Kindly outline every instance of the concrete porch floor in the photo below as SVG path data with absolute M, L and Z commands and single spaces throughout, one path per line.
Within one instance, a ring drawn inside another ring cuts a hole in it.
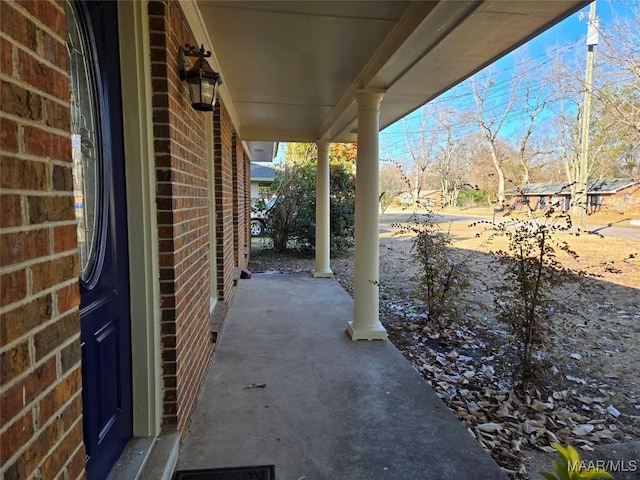
M 315 279 L 308 275 L 254 275 L 252 279 L 240 281 L 189 427 L 182 440 L 177 470 L 274 464 L 278 480 L 361 479 L 500 479 L 507 478 L 395 347 L 388 341 L 351 341 L 344 328 L 352 316 L 353 301 L 335 279 Z M 265 388 L 246 388 L 263 384 Z

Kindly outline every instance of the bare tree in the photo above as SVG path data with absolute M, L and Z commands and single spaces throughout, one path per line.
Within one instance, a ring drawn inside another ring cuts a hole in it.
M 504 207 L 505 199 L 505 176 L 503 166 L 504 158 L 497 149 L 500 132 L 508 116 L 511 112 L 516 99 L 517 85 L 517 75 L 512 75 L 511 80 L 511 88 L 506 102 L 498 102 L 499 106 L 495 106 L 495 92 L 492 98 L 496 83 L 495 75 L 490 72 L 483 79 L 479 80 L 472 76 L 470 85 L 475 104 L 475 121 L 479 127 L 490 153 L 491 159 L 497 175 L 497 201 L 500 207 Z
M 403 129 L 406 145 L 411 158 L 411 189 L 414 203 L 419 203 L 421 192 L 425 187 L 429 166 L 434 162 L 434 151 L 437 144 L 437 135 L 434 131 L 433 124 L 433 119 L 436 111 L 428 104 L 421 108 L 420 125 L 415 130 L 410 126 L 406 120 L 403 120 Z
M 453 127 L 453 123 L 458 116 L 454 111 L 441 111 L 437 117 L 438 129 L 444 133 L 444 137 L 438 145 L 438 151 L 435 164 L 435 172 L 439 180 L 442 200 L 442 206 L 455 206 L 459 193 L 461 189 L 466 182 L 466 176 L 468 173 L 468 168 L 464 164 L 466 157 L 459 152 L 460 139 L 455 138 Z
M 394 161 L 382 161 L 385 162 L 380 169 L 379 176 L 379 201 L 381 214 L 383 213 L 389 205 L 393 198 L 401 193 L 410 189 L 410 184 L 400 164 Z
M 532 149 L 532 135 L 536 126 L 539 125 L 540 117 L 546 109 L 548 102 L 547 92 L 542 88 L 534 88 L 529 78 L 524 85 L 524 97 L 522 101 L 522 109 L 523 113 L 520 118 L 521 130 L 516 136 L 517 140 L 518 160 L 523 170 L 521 187 L 523 187 L 530 182 L 530 177 L 532 164 L 537 157 L 551 152 L 539 149 Z
M 611 24 L 600 30 L 601 45 L 599 51 L 602 58 L 598 74 L 607 76 L 613 80 L 597 84 L 594 89 L 594 100 L 607 106 L 608 113 L 635 133 L 637 142 L 640 138 L 640 48 L 640 10 L 636 4 L 630 18 L 624 19 L 615 15 Z

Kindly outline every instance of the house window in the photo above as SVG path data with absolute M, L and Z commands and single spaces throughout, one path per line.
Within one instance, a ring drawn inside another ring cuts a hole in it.
M 625 206 L 630 206 L 631 204 L 631 195 L 630 193 L 626 193 L 624 196 L 624 202 Z

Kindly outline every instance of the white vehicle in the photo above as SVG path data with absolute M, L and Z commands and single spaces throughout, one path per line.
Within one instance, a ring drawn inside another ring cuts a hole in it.
M 263 208 L 259 209 L 252 209 L 251 222 L 250 227 L 250 231 L 251 237 L 257 237 L 263 234 L 265 230 L 265 222 L 264 220 L 268 211 L 272 208 L 276 200 L 275 196 L 267 202 Z

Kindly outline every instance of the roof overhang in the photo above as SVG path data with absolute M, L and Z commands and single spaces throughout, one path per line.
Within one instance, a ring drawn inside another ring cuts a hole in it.
M 589 1 L 494 0 L 388 1 L 229 1 L 199 0 L 187 8 L 198 26 L 201 38 L 214 53 L 213 66 L 223 75 L 221 97 L 253 161 L 262 161 L 266 147 L 256 142 L 299 141 L 356 141 L 357 113 L 353 95 L 360 89 L 382 89 L 386 91 L 381 108 L 380 127 L 384 128 L 442 93 L 582 7 Z

